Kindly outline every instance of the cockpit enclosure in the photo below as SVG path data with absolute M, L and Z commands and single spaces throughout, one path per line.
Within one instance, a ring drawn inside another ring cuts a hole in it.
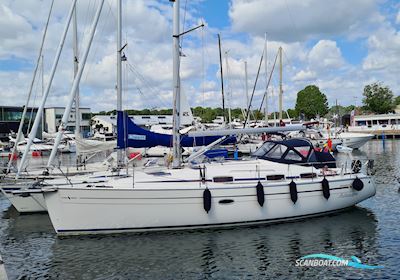
M 326 166 L 330 168 L 336 168 L 335 158 L 328 152 L 326 152 L 315 150 L 311 142 L 307 139 L 287 139 L 289 140 L 275 141 L 267 141 L 257 150 L 251 155 L 258 158 L 275 162 L 287 164 L 291 164 L 312 165 L 317 168 L 321 168 Z

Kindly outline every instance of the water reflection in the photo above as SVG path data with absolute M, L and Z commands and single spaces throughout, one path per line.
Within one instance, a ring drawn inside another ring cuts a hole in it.
M 400 239 L 399 217 L 400 199 L 398 178 L 400 173 L 400 145 L 398 141 L 387 140 L 385 150 L 380 141 L 371 141 L 360 151 L 353 151 L 352 156 L 356 158 L 370 158 L 375 159 L 377 196 L 362 203 L 361 206 L 339 214 L 290 223 L 266 226 L 230 229 L 155 233 L 58 239 L 55 235 L 47 214 L 33 215 L 18 215 L 5 199 L 0 196 L 0 207 L 3 213 L 0 223 L 0 248 L 10 279 L 186 279 L 289 279 L 298 278 L 321 279 L 325 278 L 334 279 L 392 279 L 400 273 L 398 251 Z M 349 268 L 299 268 L 294 266 L 295 260 L 304 255 L 321 252 L 347 258 L 353 255 L 357 256 L 366 264 L 384 265 L 385 269 L 377 271 L 366 271 Z M 347 157 L 342 154 L 338 154 L 339 162 Z
M 377 251 L 376 238 L 376 222 L 373 213 L 361 208 L 355 208 L 344 213 L 292 223 L 269 226 L 247 228 L 160 233 L 135 234 L 129 235 L 56 239 L 51 247 L 52 255 L 50 259 L 51 266 L 47 274 L 64 279 L 117 279 L 121 277 L 174 279 L 179 278 L 223 278 L 228 274 L 230 278 L 241 277 L 276 276 L 293 274 L 318 276 L 323 270 L 309 270 L 294 267 L 295 260 L 303 255 L 321 252 L 345 256 L 355 255 L 370 258 L 366 254 Z

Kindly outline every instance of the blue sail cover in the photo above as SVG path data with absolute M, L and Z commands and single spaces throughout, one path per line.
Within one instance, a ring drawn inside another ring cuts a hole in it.
M 157 146 L 172 147 L 172 135 L 157 133 L 144 129 L 138 126 L 131 120 L 126 112 L 118 111 L 117 114 L 117 148 L 122 149 L 127 147 L 142 148 L 148 148 Z M 187 147 L 202 146 L 207 145 L 221 138 L 223 136 L 211 136 L 197 137 L 181 136 L 181 147 Z M 236 137 L 230 137 L 221 143 L 223 145 L 236 143 Z

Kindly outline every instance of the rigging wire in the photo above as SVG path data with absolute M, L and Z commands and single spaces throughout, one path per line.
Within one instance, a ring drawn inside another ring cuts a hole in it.
M 287 2 L 287 0 L 285 0 L 286 8 L 287 8 L 290 21 L 293 26 L 293 27 L 297 34 L 298 32 L 299 34 L 298 29 L 293 19 L 293 17 L 289 6 Z
M 244 126 L 242 127 L 246 127 L 247 122 L 249 118 L 251 110 L 251 103 L 252 103 L 256 88 L 259 75 L 263 59 L 264 55 L 264 50 L 263 50 L 260 61 L 258 68 L 258 69 L 255 82 L 250 100 L 247 110 L 246 119 L 245 117 Z M 264 94 L 263 96 L 265 96 Z
M 99 35 L 103 34 L 106 26 L 108 26 L 110 21 L 110 15 L 112 7 L 111 6 L 108 1 L 106 2 L 109 4 L 109 8 L 107 12 L 106 19 L 98 30 L 99 30 L 97 38 L 101 38 L 100 37 Z M 82 80 L 86 82 L 89 74 L 90 72 L 91 74 L 91 70 L 94 64 L 90 64 L 86 63 L 88 64 L 86 69 L 85 70 L 85 78 Z M 94 50 L 90 56 L 91 58 L 95 58 L 98 51 L 100 45 L 98 42 L 98 40 L 94 39 L 97 43 L 98 44 L 91 43 L 95 45 Z
M 182 26 L 182 32 L 185 31 L 186 14 L 187 10 L 187 0 L 185 0 L 184 11 L 183 21 Z M 184 36 L 180 36 L 182 37 L 179 37 L 180 41 L 180 46 L 182 54 L 183 52 L 183 44 Z
M 87 35 L 90 27 L 89 26 L 89 22 L 91 22 L 94 17 L 95 12 L 96 0 L 89 0 L 88 5 L 87 5 L 85 14 L 83 28 L 79 38 L 81 38 L 81 42 L 79 43 L 78 50 L 80 50 L 83 48 L 83 44 L 85 41 L 85 35 Z M 93 8 L 92 6 L 93 3 Z
M 162 95 L 159 95 L 159 90 L 157 89 L 152 85 L 150 83 L 147 78 L 144 77 L 136 67 L 131 64 L 127 61 L 127 65 L 129 66 L 129 70 L 132 71 L 132 72 L 139 81 L 141 83 L 149 90 L 152 94 L 160 96 L 159 102 L 163 104 L 162 105 L 166 107 L 167 108 L 172 106 L 170 105 L 166 105 L 166 100 L 167 98 L 169 103 L 171 101 L 166 97 Z M 136 87 L 141 95 L 143 97 L 152 102 L 154 102 L 154 100 L 153 96 L 148 96 L 147 94 L 143 94 L 143 93 L 139 86 L 135 83 Z M 163 102 L 162 98 L 163 99 L 165 100 Z
M 278 56 L 279 51 L 278 53 L 277 51 L 272 69 L 271 69 L 268 81 L 266 88 L 267 89 L 268 89 L 272 76 L 273 73 L 275 68 Z M 260 112 L 262 108 L 262 106 L 263 104 L 265 99 L 265 95 L 264 94 L 259 108 Z M 256 121 L 257 123 L 257 120 Z
M 29 116 L 29 120 L 27 130 L 27 131 L 28 136 L 31 128 L 31 126 L 34 112 L 34 108 L 36 107 L 38 91 L 39 91 L 39 83 L 36 79 L 35 81 L 34 92 L 34 96 L 32 104 L 32 108 L 31 108 Z M 40 61 L 40 69 L 43 69 L 43 56 L 41 56 Z M 43 73 L 40 74 L 43 75 Z M 43 72 L 42 70 L 41 72 Z

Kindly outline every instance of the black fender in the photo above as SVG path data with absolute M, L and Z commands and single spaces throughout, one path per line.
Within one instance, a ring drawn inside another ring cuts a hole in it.
M 330 192 L 329 181 L 324 177 L 325 178 L 321 181 L 323 196 L 328 200 L 330 196 Z
M 257 185 L 256 184 L 257 200 L 260 206 L 263 206 L 265 201 L 264 192 L 264 188 L 260 181 L 259 181 Z
M 210 190 L 207 188 L 206 188 L 203 193 L 203 204 L 204 210 L 208 213 L 210 211 L 211 207 L 211 198 L 212 198 Z
M 356 178 L 353 182 L 352 185 L 353 189 L 355 189 L 357 191 L 361 191 L 363 189 L 364 185 L 364 184 L 361 179 L 360 180 L 357 176 Z
M 297 203 L 298 197 L 297 186 L 295 182 L 292 180 L 289 185 L 289 187 L 291 199 L 295 205 L 296 201 Z

